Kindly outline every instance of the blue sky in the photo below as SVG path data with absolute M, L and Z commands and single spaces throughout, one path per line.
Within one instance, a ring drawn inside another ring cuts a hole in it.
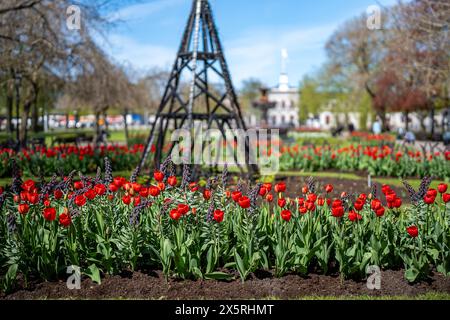
M 211 4 L 235 87 L 239 88 L 243 80 L 251 77 L 258 78 L 268 85 L 276 85 L 280 69 L 280 53 L 282 48 L 287 48 L 289 56 L 287 67 L 291 85 L 297 85 L 304 75 L 318 69 L 325 59 L 324 45 L 328 38 L 341 23 L 365 11 L 371 5 L 389 6 L 395 4 L 397 0 L 224 0 L 209 0 Z M 170 69 L 175 57 L 192 3 L 191 0 L 143 0 L 123 6 L 111 15 L 111 19 L 119 19 L 121 22 L 107 34 L 107 44 L 101 44 L 117 62 L 129 64 L 138 69 L 147 69 L 155 66 Z

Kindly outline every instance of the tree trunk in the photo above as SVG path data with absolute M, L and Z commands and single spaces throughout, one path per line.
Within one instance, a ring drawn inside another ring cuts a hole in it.
M 435 127 L 434 114 L 435 116 L 435 109 L 434 104 L 431 108 L 430 114 L 431 122 L 431 140 L 433 140 L 434 139 Z
M 409 131 L 409 111 L 405 111 L 404 113 L 405 119 L 405 131 Z
M 94 147 L 97 149 L 100 136 L 100 124 L 99 126 L 100 118 L 100 112 L 96 111 L 95 114 L 94 132 Z
M 67 111 L 66 116 L 66 124 L 65 125 L 67 130 L 69 127 L 69 114 Z
M 9 86 L 6 87 L 8 87 L 6 93 L 6 130 L 8 133 L 12 133 L 13 131 L 12 121 L 13 107 L 13 102 L 14 102 L 12 90 L 11 92 Z
M 123 114 L 124 124 L 124 128 L 125 138 L 127 146 L 129 146 L 129 133 L 127 121 L 128 110 L 126 109 L 125 109 Z
M 21 122 L 19 134 L 20 147 L 22 148 L 26 148 L 27 142 L 27 127 L 29 115 L 32 105 L 33 101 L 29 100 L 24 105 L 23 111 L 21 119 Z
M 37 94 L 36 92 L 36 100 L 34 104 L 33 102 L 32 115 L 32 120 L 31 127 L 33 132 L 36 133 L 38 132 L 38 118 L 39 116 L 38 111 Z

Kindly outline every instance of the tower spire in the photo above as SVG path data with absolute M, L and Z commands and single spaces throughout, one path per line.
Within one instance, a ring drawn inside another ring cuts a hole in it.
M 208 0 L 193 0 L 192 8 L 187 23 L 180 46 L 154 121 L 152 125 L 145 149 L 139 165 L 138 172 L 142 168 L 153 145 L 155 146 L 155 154 L 154 163 L 157 168 L 161 161 L 163 147 L 166 140 L 169 126 L 174 129 L 187 128 L 192 132 L 194 121 L 206 123 L 208 129 L 214 126 L 220 130 L 222 137 L 226 139 L 225 129 L 246 129 L 241 110 L 232 82 L 219 37 Z M 190 79 L 189 93 L 187 98 L 181 84 L 182 79 Z M 258 172 L 258 166 L 247 164 L 247 170 L 250 175 Z M 214 84 L 221 86 L 211 89 L 209 79 L 213 76 Z M 247 138 L 245 144 L 246 155 L 250 154 Z M 236 162 L 242 172 L 242 167 Z
M 289 81 L 287 73 L 287 67 L 288 53 L 286 48 L 281 49 L 281 72 L 279 78 L 279 90 L 283 91 L 287 91 L 289 88 Z

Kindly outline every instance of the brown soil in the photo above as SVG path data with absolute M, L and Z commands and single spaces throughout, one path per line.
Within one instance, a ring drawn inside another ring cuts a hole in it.
M 340 179 L 332 177 L 313 177 L 316 182 L 316 193 L 321 194 L 324 196 L 333 198 L 338 197 L 345 191 L 349 194 L 354 194 L 357 196 L 362 193 L 370 193 L 372 189 L 368 187 L 366 180 L 362 180 Z M 301 190 L 302 186 L 307 185 L 307 177 L 291 176 L 286 177 L 281 175 L 277 176 L 277 181 L 285 181 L 287 185 L 287 196 L 292 197 L 297 197 L 302 195 Z M 406 190 L 404 187 L 394 186 L 390 187 L 396 192 L 398 196 L 402 198 L 403 203 L 409 203 L 410 201 Z M 383 201 L 385 200 L 382 194 L 381 189 L 382 184 L 378 182 L 374 179 L 373 183 L 376 183 L 378 191 L 378 196 Z M 324 186 L 327 184 L 333 184 L 333 192 L 328 195 L 327 196 L 324 190 Z
M 269 272 L 264 272 L 243 283 L 239 280 L 235 280 L 227 282 L 208 280 L 209 281 L 172 280 L 166 281 L 160 271 L 147 273 L 138 272 L 130 273 L 119 276 L 108 276 L 104 278 L 101 285 L 97 285 L 87 278 L 82 281 L 80 290 L 68 290 L 64 281 L 39 283 L 32 285 L 27 289 L 21 289 L 9 295 L 0 297 L 4 299 L 107 299 L 115 298 L 142 299 L 254 299 L 272 297 L 277 297 L 283 299 L 294 299 L 303 296 L 340 296 L 363 295 L 383 296 L 388 295 L 407 295 L 412 296 L 429 292 L 439 292 L 450 293 L 450 277 L 446 277 L 440 274 L 434 274 L 426 281 L 410 285 L 403 277 L 403 271 L 396 271 L 388 270 L 381 273 L 381 290 L 368 290 L 365 281 L 342 280 L 337 276 L 331 276 L 312 274 L 305 277 L 297 275 L 288 275 L 281 278 L 275 278 Z

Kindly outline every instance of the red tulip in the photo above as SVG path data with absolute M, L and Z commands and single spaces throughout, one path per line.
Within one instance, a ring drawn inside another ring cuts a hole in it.
M 308 211 L 314 211 L 316 208 L 314 202 L 312 202 L 308 200 L 309 201 L 306 201 L 305 205 Z
M 383 216 L 385 212 L 385 208 L 381 206 L 380 208 L 379 206 L 379 208 L 375 210 L 377 218 L 378 217 L 379 217 Z
M 167 180 L 168 184 L 171 186 L 175 186 L 177 184 L 177 180 L 176 176 L 170 176 Z
M 307 195 L 308 200 L 309 202 L 313 202 L 314 203 L 316 201 L 317 197 L 317 195 L 313 193 L 311 193 Z
M 164 175 L 161 171 L 157 170 L 155 170 L 153 175 L 156 181 L 158 182 L 162 182 L 164 179 Z
M 233 191 L 231 195 L 232 199 L 236 202 L 238 202 L 241 197 L 242 197 L 242 193 L 239 191 Z
M 43 215 L 45 220 L 50 221 L 54 221 L 56 217 L 56 209 L 51 207 L 47 208 L 46 207 L 43 211 Z
M 117 192 L 119 187 L 114 183 L 111 183 L 109 186 L 109 190 L 112 192 Z
M 448 203 L 450 200 L 450 193 L 446 193 L 442 194 L 442 200 L 445 202 L 443 203 Z
M 93 200 L 96 196 L 96 193 L 94 189 L 89 189 L 89 190 L 85 192 L 86 199 L 87 197 L 89 200 Z
M 67 213 L 63 213 L 59 215 L 59 221 L 62 226 L 67 227 L 71 224 L 71 218 L 69 214 Z
M 308 210 L 305 206 L 300 206 L 298 209 L 299 213 L 302 214 L 306 214 Z
M 131 185 L 132 189 L 136 192 L 139 192 L 141 190 L 142 186 L 138 183 L 132 183 Z
M 413 225 L 414 226 L 410 226 L 406 228 L 407 232 L 410 236 L 414 238 L 418 236 L 418 229 L 417 227 Z
M 303 194 L 307 194 L 309 190 L 307 186 L 303 186 L 302 189 L 301 188 Z
M 327 184 L 325 187 L 325 191 L 328 193 L 332 192 L 333 190 L 333 186 L 331 184 Z
M 323 197 L 319 197 L 317 200 L 317 205 L 319 206 L 323 206 L 325 203 L 325 199 Z
M 203 196 L 205 200 L 209 200 L 211 198 L 211 194 L 212 194 L 210 190 L 206 189 L 205 189 L 203 193 Z
M 216 209 L 214 212 L 213 217 L 215 221 L 219 223 L 223 221 L 224 213 L 222 210 Z
M 175 209 L 173 209 L 169 212 L 171 213 L 169 214 L 172 219 L 175 220 L 179 220 L 181 216 L 181 212 L 180 214 L 179 210 Z
M 355 211 L 351 210 L 348 214 L 348 217 L 350 221 L 355 221 L 357 218 L 357 213 Z
M 270 192 L 272 188 L 272 184 L 270 183 L 264 183 L 263 186 L 267 191 L 268 192 Z
M 438 186 L 438 189 L 439 193 L 443 194 L 444 193 L 447 191 L 448 187 L 448 185 L 444 183 L 440 183 Z
M 378 199 L 373 199 L 371 202 L 371 208 L 375 211 L 379 209 L 382 205 L 380 200 Z
M 26 204 L 19 204 L 18 209 L 18 211 L 19 213 L 24 215 L 24 214 L 28 213 L 29 209 L 29 205 L 25 203 Z
M 184 204 L 178 204 L 177 209 L 180 213 L 182 215 L 184 215 L 188 213 L 190 209 L 188 205 Z
M 364 193 L 360 194 L 358 198 L 364 202 L 366 201 L 367 197 L 368 196 Z
M 424 199 L 423 199 L 425 203 L 429 205 L 434 203 L 435 199 L 435 197 L 431 195 L 426 194 L 424 197 Z
M 266 188 L 263 186 L 261 186 L 259 190 L 259 195 L 262 197 L 264 197 L 267 193 L 268 192 Z
M 286 190 L 286 183 L 284 182 L 279 182 L 281 183 L 277 183 L 274 187 L 275 192 L 278 193 L 285 192 Z
M 139 195 L 144 198 L 148 197 L 149 193 L 149 188 L 142 187 L 139 192 Z
M 339 199 L 335 199 L 332 204 L 332 208 L 338 207 L 342 207 L 343 205 L 341 200 Z
M 396 208 L 400 208 L 402 204 L 402 202 L 401 198 L 397 197 L 397 199 L 396 197 L 393 203 L 393 206 Z
M 79 190 L 83 188 L 84 187 L 83 182 L 79 181 L 76 181 L 74 184 L 74 188 L 77 190 Z
M 125 205 L 129 205 L 131 202 L 131 197 L 129 195 L 125 195 L 122 197 L 122 201 Z
M 433 197 L 435 197 L 437 196 L 437 190 L 435 189 L 430 189 L 432 188 L 428 189 L 427 193 L 425 194 Z
M 19 203 L 20 201 L 21 200 L 19 195 L 14 195 L 13 200 L 15 203 Z
M 364 205 L 364 201 L 360 200 L 362 199 L 357 199 L 354 204 L 354 206 L 355 210 L 360 211 L 361 211 Z
M 243 196 L 239 199 L 238 203 L 241 208 L 246 209 L 250 207 L 250 200 L 247 196 Z
M 267 194 L 265 198 L 267 202 L 272 202 L 273 200 L 273 195 L 271 194 Z
M 81 207 L 86 204 L 86 197 L 83 195 L 80 195 L 76 196 L 74 201 L 77 206 Z
M 286 205 L 286 199 L 284 198 L 279 198 L 278 201 L 278 206 L 282 208 Z
M 291 211 L 287 210 L 282 210 L 280 214 L 282 219 L 286 221 L 290 221 L 291 217 L 292 216 Z
M 149 192 L 151 196 L 155 197 L 159 195 L 160 194 L 160 190 L 159 188 L 154 186 L 150 186 L 149 188 Z
M 133 202 L 134 206 L 138 206 L 141 202 L 141 198 L 140 196 L 136 196 L 133 198 Z
M 29 179 L 30 180 L 26 180 L 22 185 L 22 189 L 28 192 L 32 192 L 35 187 L 35 182 L 33 180 Z
M 63 193 L 62 191 L 58 189 L 59 190 L 55 190 L 54 193 L 54 198 L 57 200 L 63 197 Z
M 333 206 L 332 209 L 332 215 L 335 217 L 339 218 L 343 216 L 344 214 L 344 210 L 343 206 Z
M 49 207 L 51 204 L 50 200 L 49 199 L 45 199 L 43 203 L 45 207 Z
M 27 195 L 27 199 L 30 204 L 37 204 L 39 200 L 39 195 L 36 193 L 28 193 Z
M 198 189 L 199 188 L 196 182 L 191 182 L 189 185 L 190 191 L 192 192 L 196 192 Z
M 161 190 L 159 191 L 164 191 L 165 189 L 165 183 L 163 182 L 159 182 L 157 185 L 157 187 Z

